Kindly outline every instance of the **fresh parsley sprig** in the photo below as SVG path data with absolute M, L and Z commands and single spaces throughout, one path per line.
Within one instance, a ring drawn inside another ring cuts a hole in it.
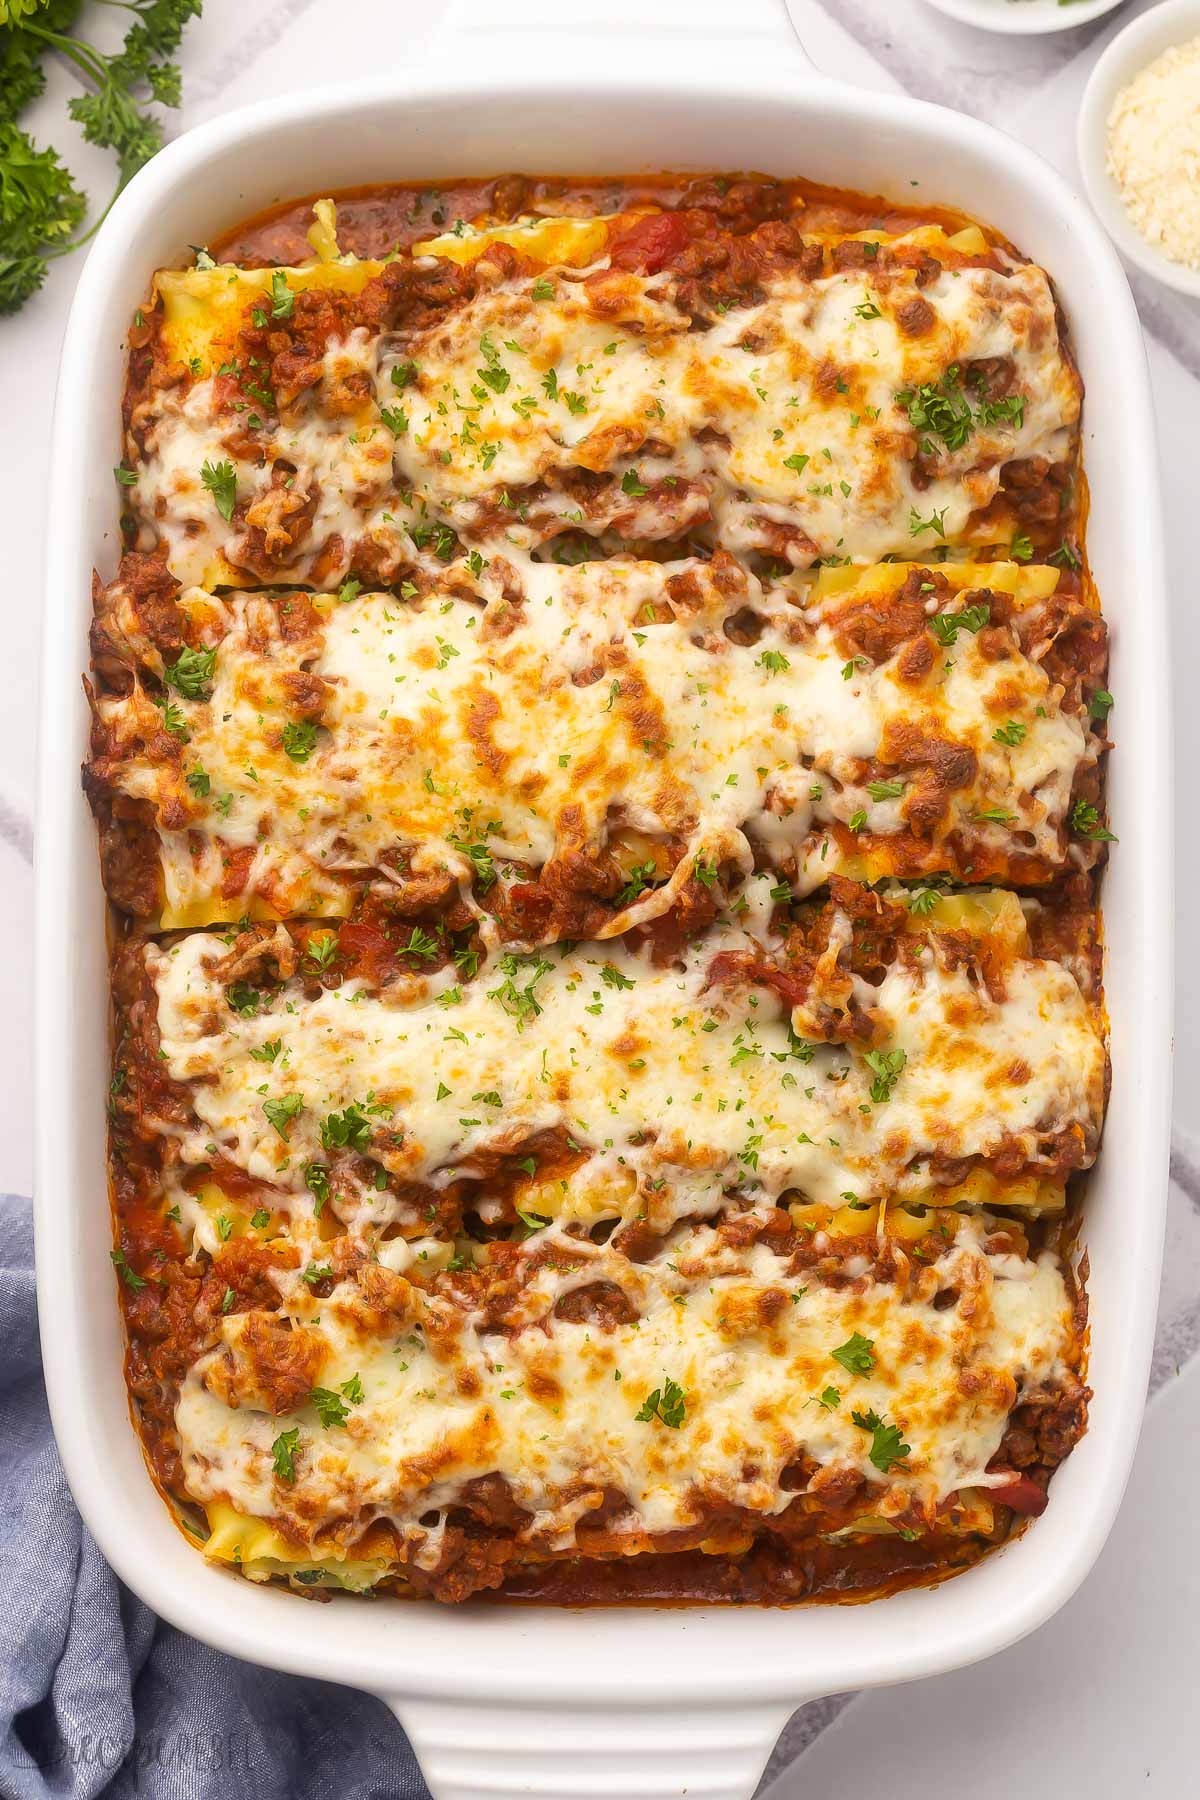
M 163 128 L 151 105 L 179 106 L 182 79 L 175 57 L 188 21 L 201 13 L 202 0 L 100 0 L 134 16 L 120 52 L 107 56 L 74 32 L 82 0 L 0 0 L 0 313 L 15 311 L 45 282 L 50 262 L 83 244 L 95 233 L 117 194 L 162 145 Z M 45 90 L 44 59 L 52 52 L 69 61 L 84 79 L 86 90 L 68 101 L 68 111 L 88 142 L 115 152 L 119 177 L 114 195 L 85 232 L 77 236 L 89 203 L 53 148 L 41 149 L 17 123 L 20 113 Z

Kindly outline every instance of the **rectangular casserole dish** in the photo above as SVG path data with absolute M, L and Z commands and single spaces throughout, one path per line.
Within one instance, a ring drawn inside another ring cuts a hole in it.
M 55 534 L 47 549 L 39 836 L 37 1117 L 39 1290 L 48 1392 L 63 1462 L 87 1523 L 116 1571 L 165 1618 L 235 1656 L 373 1690 L 397 1710 L 439 1800 L 503 1793 L 748 1796 L 788 1713 L 820 1694 L 945 1671 L 1013 1643 L 1063 1604 L 1094 1562 L 1115 1514 L 1134 1453 L 1152 1338 L 1165 1198 L 1169 1114 L 1170 892 L 1166 609 L 1152 419 L 1139 323 L 1116 256 L 1091 217 L 1050 170 L 1015 143 L 974 121 L 911 101 L 858 93 L 815 78 L 792 41 L 779 0 L 740 7 L 734 27 L 716 5 L 661 4 L 652 32 L 634 15 L 562 21 L 546 0 L 526 0 L 503 10 L 463 8 L 438 59 L 415 71 L 251 107 L 186 135 L 136 179 L 101 231 L 81 280 L 64 347 L 54 441 Z M 388 180 L 523 168 L 566 173 L 744 166 L 898 196 L 909 189 L 988 219 L 1053 274 L 1087 388 L 1083 449 L 1091 489 L 1090 558 L 1110 625 L 1120 750 L 1109 780 L 1110 822 L 1119 839 L 1103 887 L 1114 1088 L 1104 1149 L 1090 1186 L 1083 1238 L 1091 1261 L 1091 1424 L 1033 1529 L 954 1583 L 866 1605 L 785 1611 L 657 1609 L 570 1613 L 510 1608 L 397 1611 L 343 1600 L 301 1611 L 293 1596 L 241 1582 L 198 1558 L 160 1505 L 129 1424 L 103 1183 L 108 1034 L 104 916 L 91 820 L 78 783 L 88 719 L 77 681 L 86 662 L 91 567 L 116 563 L 117 524 L 110 469 L 118 459 L 124 328 L 154 268 L 278 197 Z

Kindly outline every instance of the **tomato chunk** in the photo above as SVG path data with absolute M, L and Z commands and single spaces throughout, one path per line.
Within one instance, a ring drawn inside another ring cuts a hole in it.
M 615 238 L 610 248 L 610 261 L 612 267 L 647 274 L 659 273 L 689 244 L 689 234 L 686 224 L 679 215 L 670 213 L 644 215 Z
M 1016 1512 L 1031 1516 L 1038 1516 L 1045 1511 L 1048 1501 L 1048 1495 L 1045 1489 L 1029 1477 L 1005 1469 L 990 1471 L 994 1474 L 1003 1474 L 1012 1478 L 1004 1483 L 986 1490 L 993 1501 L 1006 1505 Z

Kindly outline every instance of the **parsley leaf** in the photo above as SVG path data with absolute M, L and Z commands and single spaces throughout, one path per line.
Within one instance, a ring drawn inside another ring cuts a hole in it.
M 686 1415 L 686 1399 L 683 1389 L 672 1379 L 664 1376 L 662 1387 L 652 1390 L 635 1416 L 637 1421 L 648 1423 L 657 1417 L 664 1425 L 672 1429 L 679 1429 L 684 1422 Z
M 67 109 L 88 142 L 117 152 L 119 190 L 162 144 L 162 126 L 145 108 L 150 101 L 177 107 L 181 97 L 180 69 L 173 59 L 188 19 L 200 13 L 201 0 L 124 0 L 132 21 L 120 51 L 108 56 L 72 32 L 81 9 L 76 0 L 4 0 L 0 7 L 0 288 L 0 312 L 14 311 L 44 283 L 50 261 L 88 241 L 103 220 L 107 206 L 82 236 L 72 236 L 84 218 L 87 203 L 53 149 L 40 150 L 15 122 L 20 111 L 46 90 L 42 62 L 51 49 L 83 75 L 88 89 L 69 100 Z
M 874 1341 L 855 1331 L 847 1341 L 832 1351 L 832 1357 L 850 1373 L 858 1375 L 868 1375 L 875 1366 Z
M 1080 836 L 1097 841 L 1117 842 L 1115 836 L 1101 824 L 1100 815 L 1095 805 L 1083 799 L 1077 799 L 1072 808 L 1070 816 L 1070 828 Z
M 327 1429 L 344 1425 L 348 1417 L 349 1409 L 344 1399 L 335 1391 L 321 1387 L 316 1387 L 311 1390 L 309 1397 L 310 1402 L 318 1412 L 322 1426 Z
M 866 1413 L 852 1412 L 852 1421 L 863 1430 L 872 1432 L 873 1436 L 869 1456 L 871 1462 L 884 1474 L 888 1473 L 894 1464 L 910 1456 L 911 1447 L 903 1441 L 901 1427 L 886 1424 L 873 1409 Z
M 275 1473 L 282 1479 L 290 1483 L 295 1483 L 294 1457 L 299 1445 L 299 1427 L 294 1427 L 276 1436 L 271 1448 Z
M 361 1103 L 351 1102 L 342 1113 L 331 1113 L 321 1122 L 320 1131 L 322 1146 L 327 1149 L 348 1148 L 360 1153 L 364 1152 L 371 1142 L 373 1127 Z M 320 1165 L 310 1165 L 313 1170 Z M 309 1179 L 310 1188 L 313 1182 Z
M 907 1062 L 906 1052 L 902 1049 L 891 1051 L 869 1051 L 865 1053 L 864 1060 L 874 1076 L 870 1091 L 872 1100 L 879 1105 L 889 1100 Z
M 265 1116 L 285 1143 L 289 1141 L 290 1125 L 304 1109 L 304 1101 L 298 1093 L 291 1093 L 278 1100 L 268 1100 L 263 1103 L 263 1111 Z
M 127 1260 L 123 1250 L 110 1251 L 110 1259 L 117 1270 L 121 1278 L 130 1289 L 135 1292 L 143 1288 L 147 1285 L 145 1280 L 132 1269 Z
M 209 699 L 209 692 L 215 668 L 216 649 L 197 650 L 185 646 L 176 662 L 164 667 L 164 682 L 186 698 L 198 701 Z
M 210 460 L 203 464 L 201 472 L 201 484 L 212 496 L 220 516 L 227 522 L 231 521 L 236 501 L 236 473 L 231 462 L 224 460 L 215 463 Z
M 317 726 L 310 721 L 289 722 L 283 729 L 282 738 L 282 745 L 289 758 L 298 763 L 306 762 L 315 747 L 317 739 Z
M 285 272 L 282 268 L 276 268 L 272 274 L 271 288 L 272 298 L 271 318 L 278 320 L 291 317 L 294 309 L 295 297 L 288 285 Z

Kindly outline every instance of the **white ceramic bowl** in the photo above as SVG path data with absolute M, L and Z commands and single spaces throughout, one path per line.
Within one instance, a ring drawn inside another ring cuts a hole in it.
M 1077 151 L 1083 182 L 1091 204 L 1122 255 L 1151 276 L 1185 294 L 1200 298 L 1200 272 L 1173 261 L 1146 239 L 1131 221 L 1108 167 L 1107 122 L 1117 95 L 1138 73 L 1168 49 L 1200 35 L 1200 0 L 1168 0 L 1133 21 L 1111 41 L 1092 73 L 1084 93 L 1077 129 Z
M 955 20 L 992 32 L 1011 35 L 1040 35 L 1059 32 L 1087 24 L 1114 10 L 1123 0 L 1046 0 L 927 0 L 927 4 Z

